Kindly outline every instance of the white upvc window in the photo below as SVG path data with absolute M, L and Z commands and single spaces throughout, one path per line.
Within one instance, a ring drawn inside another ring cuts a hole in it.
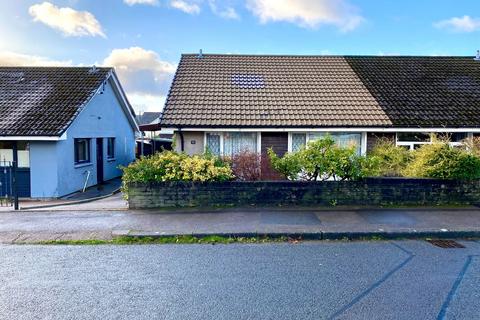
M 415 150 L 423 145 L 432 143 L 432 133 L 414 132 L 396 132 L 396 146 L 402 146 L 409 150 Z M 441 133 L 437 135 L 444 135 L 448 139 L 451 146 L 462 146 L 465 139 L 472 138 L 472 133 L 457 132 L 453 133 Z
M 205 132 L 205 150 L 219 156 L 231 156 L 239 152 L 246 151 L 260 153 L 261 149 L 261 132 Z
M 354 144 L 356 145 L 358 154 L 366 154 L 366 133 L 362 132 L 355 133 L 355 132 L 290 132 L 288 142 L 288 152 L 295 152 L 299 150 L 303 145 L 307 145 L 310 141 L 314 141 L 321 138 L 326 136 L 328 134 L 334 139 L 337 145 L 346 147 L 347 146 Z

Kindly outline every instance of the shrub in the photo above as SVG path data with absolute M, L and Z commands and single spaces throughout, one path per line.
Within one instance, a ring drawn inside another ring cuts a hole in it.
M 435 140 L 432 144 L 427 144 L 412 152 L 412 161 L 403 172 L 406 176 L 417 177 L 424 177 L 446 179 L 476 179 L 480 178 L 480 158 L 469 152 L 463 149 L 453 147 L 444 141 Z
M 229 161 L 231 165 L 232 171 L 236 179 L 242 181 L 255 181 L 260 180 L 261 176 L 261 157 L 258 153 L 245 150 L 234 155 L 226 161 Z
M 402 174 L 411 159 L 411 152 L 403 147 L 397 146 L 391 140 L 384 138 L 378 140 L 371 151 L 370 151 L 364 164 L 365 174 L 369 176 L 376 176 L 395 177 L 402 176 Z
M 273 168 L 278 171 L 291 180 L 304 180 L 308 181 L 325 180 L 332 178 L 336 180 L 355 180 L 363 176 L 362 163 L 362 157 L 356 154 L 356 146 L 344 147 L 338 147 L 332 137 L 328 136 L 323 138 L 309 143 L 307 148 L 303 148 L 296 152 L 286 154 L 282 157 L 278 157 L 270 148 L 268 152 Z
M 189 156 L 183 153 L 179 153 L 172 151 L 164 151 L 148 157 L 143 157 L 127 167 L 123 167 L 123 184 L 125 189 L 128 183 L 135 182 L 153 182 L 176 181 L 224 181 L 231 180 L 233 176 L 231 169 L 227 164 L 216 157 L 209 155 L 201 155 Z

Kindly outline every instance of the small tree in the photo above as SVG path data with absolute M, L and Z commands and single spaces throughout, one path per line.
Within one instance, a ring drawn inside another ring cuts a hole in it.
M 368 176 L 376 176 L 395 177 L 402 176 L 402 173 L 406 168 L 411 159 L 412 155 L 410 151 L 400 146 L 396 146 L 394 142 L 383 137 L 376 142 L 372 150 L 368 153 L 365 169 Z
M 413 152 L 413 158 L 411 162 L 403 172 L 405 176 L 418 177 L 424 177 L 446 179 L 460 179 L 467 180 L 480 178 L 480 158 L 467 150 L 450 146 L 446 141 L 434 140 L 432 144 L 426 144 Z
M 236 179 L 242 181 L 255 181 L 260 180 L 261 176 L 261 157 L 258 153 L 247 150 L 244 150 L 233 155 L 229 160 L 231 164 L 232 171 Z
M 292 153 L 287 153 L 282 157 L 278 157 L 271 148 L 268 152 L 273 168 L 281 173 L 290 180 L 302 180 L 306 181 L 327 180 L 331 178 L 338 180 L 354 180 L 359 178 L 363 175 L 362 164 L 362 157 L 356 154 L 356 146 L 343 147 L 337 146 L 332 137 L 327 135 L 326 137 L 309 143 L 307 147 L 303 147 L 299 151 Z

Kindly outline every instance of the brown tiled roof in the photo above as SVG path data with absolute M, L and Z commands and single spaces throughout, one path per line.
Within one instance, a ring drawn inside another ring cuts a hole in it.
M 83 106 L 106 79 L 112 68 L 98 68 L 95 73 L 89 72 L 91 68 L 83 67 L 0 67 L 0 136 L 58 136 L 62 134 L 81 110 Z
M 204 55 L 202 59 L 193 54 L 187 54 L 182 57 L 170 91 L 161 121 L 161 126 L 180 127 L 381 127 L 480 127 L 480 63 L 471 57 L 408 57 L 360 56 L 272 56 L 238 55 Z

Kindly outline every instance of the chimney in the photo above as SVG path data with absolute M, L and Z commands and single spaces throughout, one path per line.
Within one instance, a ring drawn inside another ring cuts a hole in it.
M 473 59 L 476 61 L 480 61 L 480 50 L 477 50 L 477 53 L 475 58 Z
M 201 50 L 200 48 L 198 56 L 196 57 L 200 59 L 204 57 L 203 52 L 202 48 Z

